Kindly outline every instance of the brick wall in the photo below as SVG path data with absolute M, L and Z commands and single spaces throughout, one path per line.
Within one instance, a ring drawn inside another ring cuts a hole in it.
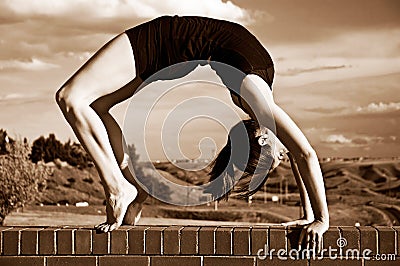
M 331 253 L 331 257 L 326 252 L 322 258 L 292 260 L 300 253 L 295 253 L 300 232 L 298 228 L 268 227 L 220 226 L 216 227 L 206 226 L 125 226 L 108 234 L 98 234 L 90 228 L 18 227 L 0 227 L 0 244 L 1 248 L 0 265 L 83 265 L 87 266 L 104 265 L 160 265 L 164 266 L 193 265 L 227 265 L 231 266 L 266 265 L 400 265 L 400 227 L 331 227 L 322 240 L 324 248 L 335 248 L 339 251 Z M 338 259 L 332 260 L 332 255 L 349 254 L 349 250 L 361 252 L 368 249 L 368 257 L 364 259 Z M 340 237 L 346 241 L 342 248 L 338 248 L 337 242 Z M 382 260 L 385 255 L 386 261 L 374 259 L 377 253 Z M 263 249 L 260 255 L 266 258 L 256 256 L 259 249 Z M 265 251 L 271 251 L 269 255 L 265 256 Z

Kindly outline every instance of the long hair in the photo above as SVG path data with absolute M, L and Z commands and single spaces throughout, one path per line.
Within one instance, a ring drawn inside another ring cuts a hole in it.
M 254 194 L 263 186 L 266 181 L 272 165 L 276 165 L 276 159 L 274 148 L 274 143 L 261 146 L 258 141 L 257 132 L 261 131 L 258 123 L 253 120 L 244 120 L 235 125 L 230 131 L 226 145 L 222 149 L 210 165 L 211 169 L 209 173 L 210 181 L 214 181 L 214 184 L 205 191 L 211 193 L 214 199 L 227 199 L 231 192 L 237 194 L 237 196 L 246 198 Z M 243 125 L 246 132 L 243 132 Z

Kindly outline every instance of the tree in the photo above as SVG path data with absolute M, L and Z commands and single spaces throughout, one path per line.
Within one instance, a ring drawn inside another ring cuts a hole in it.
M 45 155 L 44 146 L 45 148 L 45 138 L 42 136 L 41 136 L 33 142 L 31 150 L 31 154 L 29 156 L 30 160 L 34 163 L 36 163 L 43 160 L 43 159 Z
M 46 187 L 46 168 L 42 165 L 37 165 L 31 162 L 28 155 L 30 148 L 28 143 L 23 143 L 17 140 L 11 147 L 8 155 L 0 156 L 0 224 L 2 224 L 6 216 L 14 209 L 23 206 L 27 203 L 30 203 L 38 199 L 39 193 Z
M 140 182 L 142 186 L 144 186 L 149 194 L 152 195 L 153 191 L 152 190 L 157 188 L 158 192 L 158 193 L 162 193 L 166 197 L 163 199 L 167 199 L 170 197 L 171 191 L 168 185 L 164 184 L 160 179 L 155 176 L 150 176 L 145 174 L 143 170 L 143 166 L 141 166 L 146 164 L 141 164 L 139 163 L 139 159 L 140 155 L 136 153 L 136 149 L 133 143 L 132 145 L 128 145 L 127 150 L 128 155 L 130 158 L 134 171 L 134 176 L 136 176 L 136 179 Z M 151 162 L 147 163 L 151 164 Z
M 10 138 L 5 130 L 1 129 L 0 130 L 0 155 L 8 154 L 9 153 L 7 145 L 8 144 L 12 145 L 15 141 L 11 138 Z
M 34 164 L 40 161 L 51 162 L 57 159 L 64 161 L 71 165 L 76 167 L 83 168 L 89 167 L 93 165 L 92 160 L 89 154 L 85 151 L 81 145 L 77 143 L 73 143 L 69 140 L 63 144 L 58 140 L 54 134 L 48 134 L 50 135 L 46 138 L 42 136 L 37 139 L 33 142 L 30 157 L 29 157 Z

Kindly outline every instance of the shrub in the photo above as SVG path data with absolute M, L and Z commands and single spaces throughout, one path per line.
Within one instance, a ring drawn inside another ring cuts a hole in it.
M 165 199 L 169 199 L 172 192 L 169 186 L 165 184 L 157 177 L 153 176 L 147 171 L 143 168 L 152 168 L 145 164 L 140 164 L 139 159 L 140 155 L 136 151 L 134 144 L 130 144 L 127 148 L 127 152 L 130 159 L 133 167 L 134 173 L 133 173 L 144 188 L 150 195 L 155 192 L 151 191 L 156 188 L 158 193 L 163 194 Z M 151 161 L 146 163 L 151 164 Z
M 40 161 L 44 161 L 45 163 L 54 161 L 57 159 L 67 162 L 69 165 L 78 167 L 79 168 L 84 168 L 92 166 L 92 160 L 88 153 L 87 153 L 80 144 L 69 141 L 63 144 L 56 138 L 54 134 L 49 134 L 48 138 L 41 136 L 33 142 L 30 156 L 30 160 L 35 163 Z
M 19 207 L 23 207 L 27 203 L 35 202 L 38 198 L 40 191 L 44 190 L 46 183 L 46 177 L 47 175 L 45 166 L 33 164 L 29 159 L 30 145 L 26 142 L 16 141 L 8 148 L 9 154 L 0 156 L 0 224 L 2 224 L 6 216 L 13 210 Z

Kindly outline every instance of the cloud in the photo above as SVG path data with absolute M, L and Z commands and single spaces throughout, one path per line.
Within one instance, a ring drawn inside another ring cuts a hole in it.
M 345 107 L 315 107 L 313 108 L 306 108 L 304 109 L 305 111 L 318 113 L 325 114 L 336 114 L 341 113 L 344 109 L 345 111 Z
M 376 115 L 386 114 L 398 111 L 400 110 L 400 102 L 391 102 L 387 103 L 381 102 L 375 103 L 377 102 L 372 102 L 367 105 L 363 106 L 351 107 L 340 106 L 336 107 L 326 107 L 320 106 L 316 107 L 304 108 L 305 111 L 310 112 L 318 113 L 326 115 L 330 114 L 335 116 L 340 115 L 341 117 L 345 116 Z
M 329 135 L 322 141 L 326 143 L 341 144 L 347 144 L 352 142 L 352 140 L 348 138 L 341 134 L 332 134 L 334 135 Z
M 69 51 L 71 52 L 64 52 L 63 55 L 65 56 L 74 58 L 79 60 L 80 61 L 85 61 L 90 58 L 93 54 L 92 52 L 75 52 Z
M 328 66 L 319 66 L 308 68 L 290 68 L 285 71 L 280 73 L 280 75 L 285 76 L 293 76 L 305 73 L 316 72 L 330 70 L 335 70 L 349 67 L 350 66 L 342 65 L 332 65 Z
M 308 40 L 300 41 L 291 36 L 291 40 L 284 43 L 275 44 L 270 41 L 270 37 L 263 39 L 272 56 L 277 59 L 276 66 L 277 77 L 280 77 L 280 86 L 297 86 L 321 81 L 332 80 L 342 80 L 350 78 L 373 76 L 385 74 L 394 73 L 400 66 L 400 54 L 399 43 L 394 37 L 400 35 L 400 28 L 392 28 L 378 29 L 372 27 L 358 32 L 350 31 L 345 30 L 333 35 L 323 35 L 322 40 Z
M 31 71 L 35 71 L 46 70 L 56 68 L 60 67 L 59 66 L 55 64 L 45 62 L 40 60 L 40 59 L 33 58 L 31 59 L 26 61 L 16 60 L 4 60 L 0 61 L 0 70 L 15 69 Z
M 342 134 L 333 134 L 325 137 L 322 141 L 322 142 L 332 144 L 338 144 L 345 145 L 351 147 L 356 147 L 365 146 L 373 144 L 377 144 L 381 143 L 386 139 L 383 137 L 378 136 L 374 136 L 358 135 L 351 138 L 347 137 L 346 137 Z M 392 142 L 394 140 L 391 138 L 387 139 Z
M 4 95 L 0 95 L 0 101 L 6 100 L 10 100 L 23 98 L 26 97 L 22 94 L 18 93 L 11 93 Z
M 364 107 L 360 106 L 355 109 L 357 113 L 379 113 L 395 111 L 400 110 L 400 102 L 395 102 L 385 103 L 381 102 L 377 103 L 373 102 Z
M 25 92 L 27 93 L 4 93 L 0 95 L 0 105 L 2 110 L 8 108 L 8 109 L 15 108 L 30 108 L 27 106 L 34 106 L 37 108 L 38 105 L 48 106 L 50 101 L 49 102 L 49 98 L 46 94 L 47 97 L 43 97 L 40 93 L 34 92 L 28 93 L 30 92 Z M 17 115 L 21 117 L 21 114 Z M 0 119 L 1 121 L 1 116 Z
M 93 0 L 89 1 L 83 0 L 32 0 L 28 1 L 24 0 L 8 0 L 3 4 L 13 12 L 25 16 L 54 16 L 58 17 L 63 16 L 73 16 L 78 19 L 109 18 L 123 17 L 152 18 L 157 16 L 170 14 L 187 15 L 201 15 L 231 20 L 247 24 L 251 22 L 250 16 L 248 11 L 239 7 L 230 1 L 214 0 L 203 1 L 193 0 L 188 0 L 184 1 L 178 0 L 166 0 L 162 1 L 148 0 Z
M 115 35 L 131 27 L 153 18 L 164 15 L 198 15 L 224 19 L 249 25 L 254 22 L 261 11 L 253 11 L 240 7 L 231 1 L 219 0 L 209 0 L 205 1 L 189 0 L 185 1 L 171 0 L 160 1 L 150 0 L 55 0 L 2 0 L 0 4 L 0 61 L 5 60 L 12 62 L 2 62 L 3 68 L 7 68 L 11 65 L 19 65 L 16 69 L 21 67 L 19 63 L 13 60 L 24 61 L 31 58 L 40 58 L 45 61 L 55 62 L 55 60 L 68 58 L 77 62 L 86 60 L 90 54 L 97 50 Z M 60 55 L 66 58 L 57 57 Z M 71 56 L 72 52 L 76 56 Z
M 331 132 L 336 130 L 336 128 L 320 127 L 310 127 L 308 128 L 304 128 L 303 131 L 308 134 L 318 134 L 318 135 L 325 132 Z

